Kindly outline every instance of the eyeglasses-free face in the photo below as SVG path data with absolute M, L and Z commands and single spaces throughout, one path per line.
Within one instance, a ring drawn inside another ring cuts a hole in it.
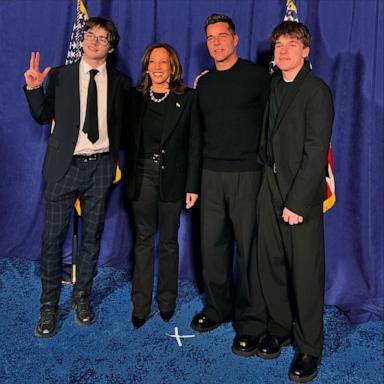
M 233 65 L 236 62 L 237 58 L 236 48 L 238 43 L 238 36 L 230 31 L 228 24 L 225 22 L 219 22 L 217 23 L 208 25 L 206 31 L 206 37 L 207 45 L 210 55 L 214 59 L 216 67 L 221 70 L 227 69 Z
M 151 79 L 153 90 L 155 92 L 165 92 L 169 90 L 169 83 L 172 69 L 170 61 L 170 57 L 168 52 L 164 47 L 160 47 L 152 50 L 149 60 L 148 64 L 147 71 Z
M 305 58 L 309 55 L 309 47 L 305 47 L 302 41 L 295 36 L 291 35 L 281 35 L 276 41 L 274 47 L 274 55 L 276 64 L 282 72 L 285 80 L 293 80 L 296 76 L 300 70 L 304 63 Z

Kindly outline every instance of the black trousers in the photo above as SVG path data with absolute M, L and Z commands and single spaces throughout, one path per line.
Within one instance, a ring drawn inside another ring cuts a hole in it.
M 258 246 L 259 262 L 259 269 L 262 288 L 270 318 L 268 328 L 270 333 L 279 336 L 286 336 L 293 330 L 293 337 L 300 351 L 316 356 L 321 356 L 323 341 L 324 274 L 324 246 L 322 205 L 314 207 L 301 224 L 291 226 L 282 220 L 282 202 L 275 176 L 271 168 L 266 167 L 258 200 L 259 238 Z
M 100 242 L 104 224 L 105 206 L 107 193 L 112 183 L 115 173 L 115 165 L 111 160 L 109 154 L 103 155 L 93 160 L 87 160 L 80 158 L 74 157 L 68 171 L 64 177 L 57 182 L 47 184 L 45 192 L 45 204 L 46 212 L 41 255 L 41 272 L 42 288 L 41 303 L 57 305 L 59 301 L 62 275 L 62 247 L 68 230 L 70 217 L 73 211 L 73 207 L 76 197 L 80 193 L 82 212 L 82 239 L 77 264 L 77 280 L 73 292 L 81 291 L 90 292 L 100 248 Z
M 257 234 L 256 205 L 260 182 L 261 172 L 217 172 L 204 169 L 202 175 L 201 198 L 200 204 L 201 210 L 201 228 L 203 275 L 206 297 L 206 305 L 203 312 L 214 321 L 222 321 L 234 315 L 236 333 L 259 336 L 266 332 L 266 315 L 265 306 L 260 288 L 257 266 Z M 236 240 L 238 254 L 237 261 L 237 277 L 236 288 L 232 285 L 234 240 Z
M 180 223 L 180 214 L 184 199 L 169 202 L 161 201 L 159 191 L 159 164 L 147 159 L 139 160 L 136 178 L 136 185 L 138 189 L 138 198 L 132 201 L 132 206 L 136 232 L 136 238 L 134 250 L 135 263 L 132 293 L 133 309 L 133 315 L 142 318 L 148 316 L 151 310 L 152 295 L 154 280 L 155 245 L 156 231 L 159 227 L 159 245 L 158 280 L 156 298 L 160 311 L 166 312 L 175 310 L 178 290 L 178 272 L 179 258 L 178 231 Z

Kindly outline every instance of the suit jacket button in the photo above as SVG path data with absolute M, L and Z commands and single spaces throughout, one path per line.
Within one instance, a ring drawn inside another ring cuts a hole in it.
M 165 154 L 166 152 L 163 148 L 161 151 L 162 154 Z
M 165 166 L 163 164 L 161 167 L 162 170 L 165 170 Z

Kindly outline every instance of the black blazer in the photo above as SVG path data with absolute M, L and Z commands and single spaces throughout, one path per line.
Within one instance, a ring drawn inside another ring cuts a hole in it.
M 168 97 L 167 109 L 160 146 L 161 162 L 159 169 L 160 175 L 160 198 L 164 201 L 171 201 L 185 197 L 185 192 L 199 193 L 201 172 L 201 129 L 199 113 L 197 108 L 195 91 L 187 88 L 186 93 L 179 95 L 171 92 Z M 127 102 L 125 145 L 128 152 L 127 164 L 124 168 L 124 175 L 127 195 L 130 200 L 135 199 L 137 195 L 137 187 L 135 181 L 136 171 L 140 145 L 143 118 L 149 97 L 144 95 L 135 89 L 131 89 Z
M 44 161 L 43 174 L 47 181 L 55 182 L 62 178 L 69 168 L 78 138 L 80 123 L 79 64 L 78 62 L 74 64 L 53 68 L 49 74 L 45 93 L 42 87 L 36 90 L 29 91 L 24 88 L 32 116 L 39 124 L 50 124 L 53 118 L 55 121 L 55 127 L 48 141 L 48 146 Z M 107 102 L 107 118 L 110 153 L 112 161 L 117 162 L 122 125 L 123 103 L 124 97 L 128 91 L 130 84 L 129 79 L 124 75 L 116 70 L 107 68 L 108 79 Z
M 276 176 L 281 195 L 281 204 L 297 214 L 305 217 L 311 207 L 322 203 L 326 196 L 326 184 L 325 180 L 327 165 L 327 154 L 331 136 L 334 113 L 332 97 L 329 87 L 323 81 L 312 74 L 308 63 L 305 63 L 288 92 L 285 96 L 277 116 L 274 127 L 269 134 L 271 145 L 277 172 Z M 269 103 L 264 117 L 263 130 L 260 149 L 260 154 L 263 162 L 267 163 L 268 118 Z M 272 80 L 271 87 L 271 93 L 281 77 L 281 73 Z

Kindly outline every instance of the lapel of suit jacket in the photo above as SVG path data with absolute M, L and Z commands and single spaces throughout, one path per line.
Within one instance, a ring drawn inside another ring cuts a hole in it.
M 133 97 L 134 103 L 133 105 L 135 109 L 132 113 L 137 114 L 137 120 L 135 120 L 135 122 L 132 127 L 134 139 L 137 148 L 139 148 L 143 121 L 145 109 L 148 102 L 148 96 L 144 95 L 140 92 L 136 90 L 133 90 L 134 93 Z
M 168 104 L 166 109 L 166 113 L 162 135 L 160 147 L 162 147 L 165 141 L 170 134 L 176 126 L 177 123 L 181 115 L 184 108 L 184 95 L 178 95 L 172 92 L 167 96 L 169 97 Z
M 115 96 L 117 83 L 116 78 L 114 71 L 107 66 L 108 83 L 107 86 L 107 114 L 108 130 L 109 130 L 111 126 L 110 121 L 112 109 L 113 101 Z
M 304 63 L 303 67 L 298 74 L 294 81 L 292 85 L 288 90 L 285 95 L 281 106 L 278 113 L 273 131 L 272 130 L 272 135 L 276 134 L 285 115 L 289 109 L 291 105 L 295 99 L 305 79 L 310 72 L 310 67 L 309 63 Z
M 66 66 L 62 68 L 68 69 L 66 80 L 66 84 L 68 84 L 68 91 L 66 91 L 68 96 L 68 100 L 72 105 L 71 111 L 73 111 L 73 115 L 75 119 L 75 126 L 79 127 L 80 123 L 80 91 L 79 78 L 80 74 L 79 72 L 79 68 L 80 60 L 72 65 Z M 77 134 L 78 132 L 74 133 Z M 77 135 L 76 138 L 77 141 Z

